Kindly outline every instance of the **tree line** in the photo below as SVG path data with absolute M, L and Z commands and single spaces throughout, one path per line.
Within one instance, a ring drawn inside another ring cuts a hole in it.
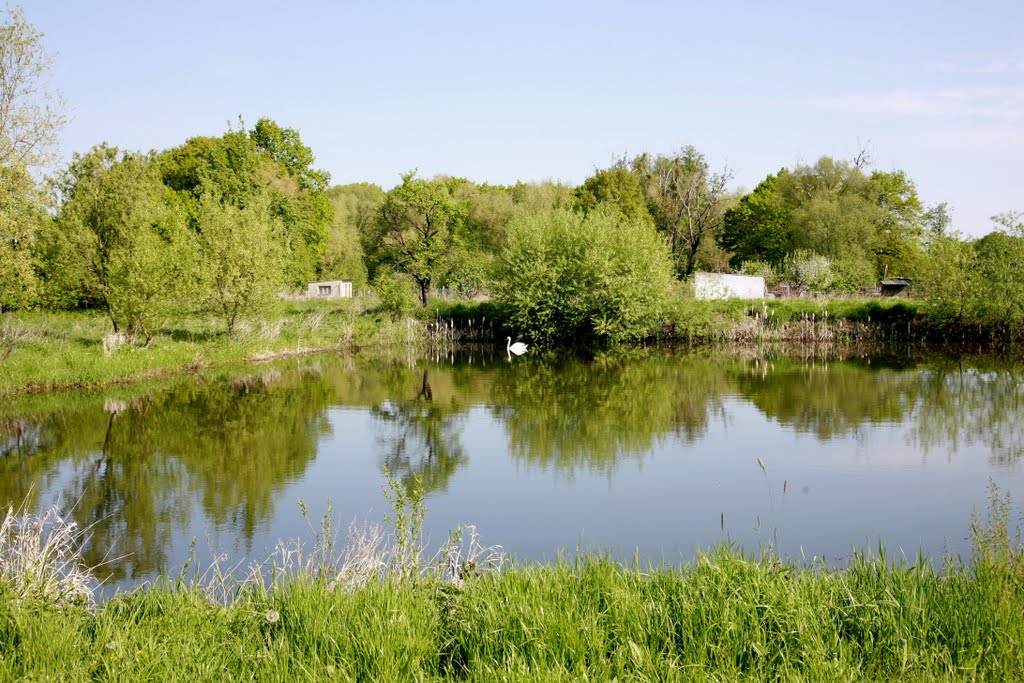
M 230 335 L 239 319 L 279 292 L 319 279 L 350 278 L 357 290 L 373 285 L 387 309 L 405 313 L 441 287 L 469 297 L 486 291 L 508 306 L 510 321 L 536 340 L 596 339 L 623 340 L 648 334 L 673 291 L 696 270 L 756 274 L 818 292 L 855 292 L 890 274 L 913 278 L 920 293 L 963 321 L 994 315 L 1024 326 L 1024 214 L 1015 211 L 994 217 L 998 231 L 976 241 L 952 231 L 947 205 L 923 206 L 913 181 L 904 171 L 873 169 L 866 152 L 847 160 L 827 157 L 770 174 L 750 192 L 730 190 L 733 174 L 690 145 L 670 153 L 621 157 L 575 186 L 551 182 L 490 185 L 450 176 L 424 178 L 409 170 L 390 191 L 366 182 L 334 187 L 297 131 L 263 117 L 250 129 L 241 121 L 220 136 L 196 136 L 169 150 L 138 152 L 98 144 L 43 181 L 36 177 L 51 155 L 65 118 L 59 94 L 44 88 L 51 61 L 41 45 L 42 36 L 14 6 L 0 29 L 0 235 L 0 312 L 35 307 L 105 310 L 115 331 L 147 341 L 162 319 L 186 304 L 218 313 Z

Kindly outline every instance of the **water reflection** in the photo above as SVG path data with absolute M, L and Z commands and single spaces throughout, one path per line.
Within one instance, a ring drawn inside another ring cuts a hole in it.
M 576 360 L 520 365 L 496 378 L 488 403 L 507 431 L 510 455 L 527 463 L 572 474 L 581 469 L 612 473 L 622 458 L 639 457 L 665 438 L 674 437 L 688 443 L 703 437 L 712 416 L 722 417 L 722 399 L 732 388 L 730 369 L 743 362 L 731 360 L 724 369 L 720 360 L 693 357 L 682 363 L 670 357 L 658 355 L 634 359 L 600 358 L 587 365 Z
M 984 448 L 991 468 L 1012 471 L 1024 452 L 1021 367 L 1004 361 L 967 364 L 944 362 L 886 364 L 877 360 L 765 359 L 703 354 L 650 353 L 634 357 L 603 356 L 593 360 L 525 358 L 516 363 L 454 360 L 391 364 L 321 357 L 304 366 L 281 367 L 93 393 L 17 397 L 0 408 L 0 501 L 41 506 L 61 495 L 78 522 L 92 531 L 85 558 L 91 563 L 105 562 L 112 579 L 138 579 L 180 564 L 195 529 L 223 529 L 248 550 L 274 531 L 284 500 L 316 486 L 315 462 L 329 457 L 342 474 L 369 458 L 378 480 L 354 483 L 349 490 L 377 487 L 384 467 L 407 484 L 417 476 L 436 499 L 449 495 L 456 477 L 483 481 L 497 460 L 511 461 L 525 479 L 523 497 L 545 497 L 550 478 L 627 480 L 641 498 L 660 482 L 636 480 L 633 465 L 671 454 L 677 469 L 689 466 L 679 453 L 696 444 L 709 453 L 724 436 L 749 429 L 751 415 L 783 432 L 812 435 L 820 443 L 837 445 L 883 427 L 901 430 L 903 441 L 916 457 L 953 462 L 964 449 Z M 323 444 L 356 442 L 364 434 L 371 435 L 369 451 L 351 453 L 347 462 Z M 716 470 L 709 481 L 729 480 L 731 462 L 700 464 Z M 650 521 L 666 525 L 662 543 L 669 544 L 675 521 Z M 345 408 L 345 420 L 332 408 Z
M 459 441 L 459 416 L 465 409 L 465 405 L 456 400 L 434 400 L 430 369 L 423 369 L 417 373 L 421 379 L 418 386 L 406 389 L 394 398 L 372 405 L 371 414 L 382 428 L 380 459 L 386 470 L 409 487 L 415 477 L 427 492 L 447 489 L 448 480 L 461 467 L 466 464 L 467 456 Z
M 285 375 L 272 372 L 221 381 L 191 382 L 128 400 L 98 397 L 72 410 L 61 409 L 56 395 L 51 413 L 35 417 L 33 446 L 0 458 L 0 498 L 16 503 L 43 490 L 61 497 L 81 526 L 88 528 L 91 540 L 84 552 L 87 563 L 105 565 L 113 579 L 141 577 L 185 559 L 167 556 L 173 532 L 188 527 L 195 505 L 213 527 L 226 525 L 250 543 L 258 525 L 273 515 L 275 495 L 289 480 L 299 478 L 316 453 L 319 437 L 331 428 L 324 415 L 331 389 L 317 375 L 302 371 Z
M 856 361 L 837 363 L 797 363 L 784 358 L 762 365 L 763 370 L 736 374 L 736 392 L 750 400 L 765 415 L 799 432 L 813 434 L 823 441 L 856 433 L 866 425 L 902 422 L 916 402 L 921 373 L 880 368 Z
M 1024 390 L 1024 377 L 1019 368 L 1002 365 L 965 366 L 958 363 L 937 365 L 922 374 L 916 386 L 920 396 L 913 414 L 913 440 L 925 454 L 944 450 L 951 456 L 960 449 L 979 443 L 988 449 L 992 463 L 1003 468 L 1015 465 L 1024 453 L 1024 406 L 1021 401 Z

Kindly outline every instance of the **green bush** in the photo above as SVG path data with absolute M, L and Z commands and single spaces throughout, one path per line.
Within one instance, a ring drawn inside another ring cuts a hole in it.
M 380 270 L 374 281 L 374 290 L 379 300 L 378 310 L 390 314 L 393 318 L 398 319 L 412 315 L 417 308 L 418 304 L 412 289 L 412 284 L 408 278 L 388 270 Z
M 798 284 L 814 292 L 826 292 L 832 287 L 834 276 L 830 259 L 813 251 L 800 249 L 785 257 L 784 268 L 787 277 Z
M 507 307 L 509 324 L 521 335 L 536 342 L 565 345 L 612 343 L 645 338 L 658 329 L 673 282 L 671 261 L 660 237 L 650 225 L 628 219 L 608 208 L 597 208 L 584 216 L 568 210 L 559 210 L 543 215 L 523 216 L 510 223 L 506 247 L 496 263 L 494 290 L 496 299 Z
M 766 261 L 756 260 L 750 260 L 743 263 L 738 273 L 743 275 L 760 276 L 764 278 L 767 286 L 772 287 L 778 284 L 782 278 L 782 273 L 776 271 L 772 264 Z

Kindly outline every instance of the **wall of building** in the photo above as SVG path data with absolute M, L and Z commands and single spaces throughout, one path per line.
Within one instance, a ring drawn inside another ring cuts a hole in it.
M 326 281 L 312 282 L 308 284 L 307 297 L 312 298 L 351 298 L 353 294 L 352 291 L 352 282 L 349 280 L 334 280 Z
M 699 272 L 694 274 L 694 290 L 696 299 L 716 299 L 741 298 L 748 299 L 765 299 L 766 290 L 764 278 L 759 276 L 734 275 L 715 273 L 703 273 Z

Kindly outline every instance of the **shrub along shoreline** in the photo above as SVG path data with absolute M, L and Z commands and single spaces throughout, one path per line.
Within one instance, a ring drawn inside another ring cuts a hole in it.
M 975 549 L 967 562 L 948 557 L 937 570 L 927 558 L 890 560 L 884 553 L 857 552 L 841 570 L 816 562 L 799 566 L 766 550 L 755 556 L 722 544 L 683 566 L 628 567 L 596 554 L 550 564 L 501 565 L 470 531 L 468 545 L 459 536 L 433 561 L 423 562 L 416 540 L 423 499 L 393 498 L 395 532 L 383 542 L 380 529 L 356 528 L 342 553 L 332 551 L 330 526 L 325 522 L 313 553 L 284 552 L 271 568 L 239 581 L 219 574 L 216 567 L 193 579 L 177 578 L 116 595 L 97 607 L 79 591 L 82 575 L 67 571 L 70 554 L 54 551 L 74 535 L 61 528 L 57 542 L 34 520 L 4 527 L 0 581 L 0 681 L 51 678 L 63 680 L 535 680 L 1021 680 L 1024 672 L 1024 546 L 1009 533 L 1010 502 L 993 491 L 990 521 L 972 524 Z M 41 535 L 39 546 L 51 549 L 40 564 L 26 554 L 17 534 Z M 36 577 L 50 577 L 42 588 Z
M 93 388 L 152 379 L 214 367 L 257 362 L 316 353 L 358 353 L 394 357 L 467 343 L 502 344 L 507 334 L 527 342 L 513 326 L 504 307 L 494 302 L 433 300 L 427 309 L 391 311 L 369 299 L 345 300 L 284 300 L 264 309 L 259 317 L 240 321 L 231 335 L 225 333 L 222 321 L 201 312 L 184 312 L 163 322 L 143 344 L 112 333 L 108 318 L 98 311 L 7 313 L 0 321 L 0 394 Z M 680 344 L 869 343 L 925 345 L 958 353 L 961 349 L 1003 351 L 1015 340 L 1008 332 L 995 326 L 944 318 L 917 301 L 902 299 L 850 299 L 741 301 L 703 301 L 681 298 L 670 303 L 657 329 L 624 345 Z M 555 348 L 533 345 L 532 351 Z

